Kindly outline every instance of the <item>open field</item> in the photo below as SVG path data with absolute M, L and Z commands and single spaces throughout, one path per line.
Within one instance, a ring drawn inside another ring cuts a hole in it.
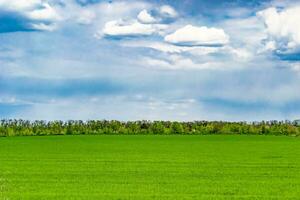
M 289 137 L 261 136 L 140 136 L 60 136 L 12 137 L 0 138 L 0 200 L 29 199 L 101 199 L 110 200 L 137 199 L 168 199 L 172 200 L 195 199 L 300 199 L 300 139 Z

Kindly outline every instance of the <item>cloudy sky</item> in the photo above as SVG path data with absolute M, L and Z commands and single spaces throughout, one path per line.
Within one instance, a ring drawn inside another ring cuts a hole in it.
M 300 118 L 300 0 L 181 0 L 60 0 L 0 0 L 0 118 L 43 119 L 47 120 L 60 119 L 64 120 L 73 119 L 164 120 L 247 120 L 296 119 Z

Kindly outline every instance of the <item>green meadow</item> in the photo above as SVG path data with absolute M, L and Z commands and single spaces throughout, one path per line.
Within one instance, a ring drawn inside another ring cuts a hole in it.
M 0 200 L 67 199 L 85 199 L 123 200 L 164 199 L 176 200 L 193 199 L 300 199 L 300 139 L 295 137 L 279 136 L 224 136 L 220 135 L 196 136 L 171 135 L 133 136 L 85 136 L 46 136 L 24 137 L 6 137 L 0 138 Z

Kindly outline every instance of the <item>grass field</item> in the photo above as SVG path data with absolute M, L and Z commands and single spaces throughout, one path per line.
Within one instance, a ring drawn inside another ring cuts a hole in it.
M 0 200 L 28 199 L 96 199 L 115 200 L 132 199 L 136 200 L 149 199 L 168 199 L 172 200 L 195 199 L 300 199 L 300 139 L 288 137 L 258 136 L 48 136 L 42 137 L 16 137 L 0 138 Z

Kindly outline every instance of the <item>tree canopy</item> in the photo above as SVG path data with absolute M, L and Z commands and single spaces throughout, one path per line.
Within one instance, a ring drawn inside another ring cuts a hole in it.
M 199 121 L 187 122 L 165 121 L 128 121 L 126 122 L 113 120 L 109 121 L 105 120 L 97 120 L 83 121 L 79 120 L 61 121 L 39 121 L 15 120 L 10 119 L 8 120 L 1 120 L 0 125 L 0 136 L 14 136 L 57 135 L 101 135 L 105 134 L 112 135 L 149 135 L 147 134 L 156 135 L 169 135 L 173 134 L 180 135 L 197 135 L 220 134 L 230 134 L 253 135 L 277 135 L 300 136 L 300 125 L 299 121 L 277 121 L 247 122 L 234 122 L 212 121 Z

